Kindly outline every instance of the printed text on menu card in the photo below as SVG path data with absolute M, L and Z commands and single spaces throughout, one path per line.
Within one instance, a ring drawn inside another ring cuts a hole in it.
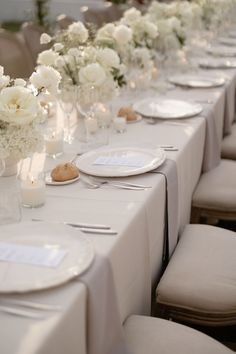
M 0 242 L 0 261 L 24 264 L 27 264 L 35 266 L 55 268 L 58 267 L 68 252 L 69 251 L 65 249 L 38 247 L 30 246 L 26 245 L 22 245 L 11 243 Z

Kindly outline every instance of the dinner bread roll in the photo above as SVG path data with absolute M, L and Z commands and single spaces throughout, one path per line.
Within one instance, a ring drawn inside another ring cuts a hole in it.
M 128 107 L 121 107 L 118 112 L 118 116 L 123 117 L 125 117 L 127 121 L 132 121 L 137 119 L 137 115 L 134 110 L 130 107 L 126 106 Z
M 70 163 L 63 163 L 65 164 L 60 164 L 55 167 L 51 172 L 51 176 L 54 182 L 55 181 L 60 182 L 70 180 L 75 178 L 79 176 L 79 171 L 77 167 L 74 164 Z

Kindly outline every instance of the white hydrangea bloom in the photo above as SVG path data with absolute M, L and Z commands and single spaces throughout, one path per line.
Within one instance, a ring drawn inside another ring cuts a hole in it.
M 56 61 L 59 56 L 59 54 L 51 49 L 47 50 L 46 50 L 40 53 L 39 53 L 37 61 L 38 64 L 49 66 L 54 65 Z
M 40 38 L 40 44 L 47 44 L 51 42 L 52 41 L 52 37 L 46 33 L 43 33 Z

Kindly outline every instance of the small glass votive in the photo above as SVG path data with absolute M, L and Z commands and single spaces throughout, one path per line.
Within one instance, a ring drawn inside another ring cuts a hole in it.
M 7 224 L 16 223 L 20 222 L 21 218 L 21 205 L 20 201 L 19 190 L 15 187 L 7 186 L 3 186 L 5 187 L 1 189 L 0 198 L 0 224 Z
M 44 136 L 45 146 L 45 150 L 48 156 L 55 158 L 63 153 L 64 146 L 63 141 L 63 132 L 62 130 L 58 131 L 51 129 L 47 131 Z
M 97 132 L 98 128 L 98 123 L 96 118 L 92 117 L 88 117 L 86 118 L 85 119 L 85 125 L 87 133 L 88 134 L 95 134 Z
M 38 178 L 28 177 L 27 179 L 23 180 L 21 180 L 20 186 L 21 202 L 24 207 L 33 208 L 40 207 L 44 205 L 45 204 L 46 196 L 46 187 L 44 179 L 39 177 Z
M 113 120 L 113 124 L 114 128 L 117 133 L 124 133 L 126 130 L 126 118 L 124 117 L 115 117 Z

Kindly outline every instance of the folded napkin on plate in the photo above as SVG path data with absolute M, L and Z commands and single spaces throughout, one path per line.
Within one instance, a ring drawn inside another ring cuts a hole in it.
M 108 259 L 100 255 L 96 255 L 94 262 L 85 274 L 79 277 L 78 280 L 86 285 L 88 293 L 87 310 L 87 354 L 130 354 L 126 348 L 120 316 L 118 307 L 113 276 L 111 266 Z

